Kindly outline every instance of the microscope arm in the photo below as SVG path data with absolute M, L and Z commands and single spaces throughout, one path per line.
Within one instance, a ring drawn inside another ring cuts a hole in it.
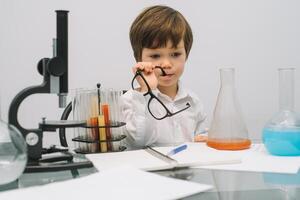
M 45 74 L 43 83 L 41 85 L 28 87 L 19 92 L 14 98 L 11 103 L 9 109 L 8 122 L 16 127 L 22 134 L 25 139 L 26 143 L 31 147 L 29 148 L 28 149 L 28 154 L 30 159 L 37 159 L 41 157 L 41 155 L 40 151 L 42 148 L 42 131 L 39 129 L 26 129 L 20 125 L 19 121 L 18 120 L 18 112 L 20 105 L 23 101 L 24 99 L 33 94 L 42 93 L 49 93 L 50 89 L 49 75 L 48 77 Z M 41 65 L 45 67 L 49 59 L 45 58 L 38 63 Z M 47 73 L 45 69 L 43 73 Z
M 56 11 L 57 17 L 57 33 L 56 40 L 54 44 L 54 57 L 50 59 L 46 58 L 41 59 L 38 64 L 38 71 L 44 78 L 42 85 L 28 87 L 19 92 L 12 101 L 10 105 L 9 112 L 8 120 L 9 124 L 14 125 L 21 132 L 24 137 L 27 144 L 28 150 L 28 156 L 30 160 L 37 160 L 41 158 L 42 150 L 42 143 L 43 131 L 41 127 L 37 129 L 26 129 L 21 126 L 18 120 L 18 112 L 20 104 L 22 103 L 24 99 L 33 94 L 48 93 L 55 93 L 59 95 L 60 99 L 67 94 L 68 90 L 68 11 Z

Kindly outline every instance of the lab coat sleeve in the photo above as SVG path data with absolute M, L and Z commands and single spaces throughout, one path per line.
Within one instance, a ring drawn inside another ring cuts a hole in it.
M 126 124 L 125 127 L 125 135 L 127 136 L 125 140 L 125 144 L 128 149 L 136 149 L 145 147 L 145 146 L 153 144 L 156 141 L 157 137 L 155 130 L 155 123 L 148 110 L 147 105 L 148 101 L 148 97 L 146 97 L 141 93 L 137 91 L 133 90 L 128 90 L 122 97 L 122 113 Z

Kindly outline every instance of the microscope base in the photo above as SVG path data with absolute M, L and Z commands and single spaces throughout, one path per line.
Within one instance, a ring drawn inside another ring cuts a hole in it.
M 74 154 L 73 154 L 69 152 L 61 152 L 59 153 L 50 153 L 38 160 L 29 160 L 26 167 L 24 172 L 27 173 L 48 172 L 60 171 L 65 170 L 73 170 L 93 167 L 93 164 L 82 155 Z

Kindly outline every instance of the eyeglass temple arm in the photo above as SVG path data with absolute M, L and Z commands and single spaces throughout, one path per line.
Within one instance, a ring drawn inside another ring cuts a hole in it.
M 168 115 L 172 116 L 177 114 L 191 107 L 190 103 L 188 101 L 186 104 L 186 107 L 176 112 L 172 113 L 170 113 L 172 112 L 168 113 Z
M 161 77 L 162 76 L 166 76 L 167 75 L 163 68 L 160 66 L 155 66 L 156 69 L 160 69 L 162 73 Z

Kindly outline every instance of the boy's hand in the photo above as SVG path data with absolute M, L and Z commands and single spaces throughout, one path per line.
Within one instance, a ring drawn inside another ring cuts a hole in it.
M 150 62 L 139 62 L 132 68 L 134 75 L 138 69 L 142 70 L 143 75 L 151 89 L 156 89 L 158 84 L 158 81 L 157 76 L 154 69 L 155 69 L 155 65 L 154 65 Z M 144 92 L 143 93 L 148 91 L 148 89 L 143 79 L 139 76 L 138 75 L 137 80 L 138 82 L 141 88 L 140 87 L 140 92 Z
M 194 138 L 194 142 L 206 142 L 208 138 L 208 136 L 204 134 L 197 134 L 199 135 L 195 135 Z

